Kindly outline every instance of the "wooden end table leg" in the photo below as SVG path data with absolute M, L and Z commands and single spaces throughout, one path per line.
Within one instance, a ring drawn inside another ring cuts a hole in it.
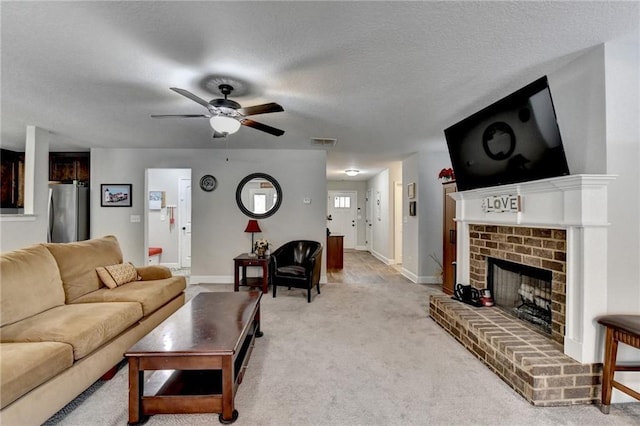
M 614 337 L 614 330 L 609 327 L 606 328 L 605 347 L 605 355 L 602 378 L 601 405 L 601 412 L 609 415 L 612 392 L 612 388 L 616 364 L 618 341 Z
M 268 269 L 268 262 L 264 262 L 262 266 L 263 271 L 262 272 L 263 274 L 262 279 L 263 277 L 262 284 L 262 292 L 264 293 L 268 293 L 269 276 Z
M 239 265 L 236 263 L 235 262 L 234 269 L 234 291 L 238 292 L 239 290 Z

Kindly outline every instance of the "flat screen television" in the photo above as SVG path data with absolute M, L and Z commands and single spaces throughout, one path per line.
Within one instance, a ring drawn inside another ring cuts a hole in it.
M 569 171 L 548 83 L 547 77 L 545 76 L 444 130 L 458 190 L 467 190 L 567 175 Z

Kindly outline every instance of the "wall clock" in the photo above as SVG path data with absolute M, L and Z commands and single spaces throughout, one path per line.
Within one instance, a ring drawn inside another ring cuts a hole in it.
M 200 180 L 200 185 L 201 189 L 207 192 L 211 192 L 215 189 L 217 185 L 217 181 L 215 177 L 207 174 L 207 175 L 202 176 Z

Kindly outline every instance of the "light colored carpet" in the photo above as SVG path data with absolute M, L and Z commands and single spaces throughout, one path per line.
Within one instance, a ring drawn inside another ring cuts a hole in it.
M 376 282 L 328 284 L 321 287 L 322 295 L 314 295 L 311 304 L 306 303 L 305 291 L 279 288 L 277 299 L 265 294 L 262 300 L 262 328 L 265 336 L 257 340 L 248 369 L 234 401 L 240 417 L 233 425 L 606 425 L 640 425 L 640 404 L 614 405 L 607 417 L 595 406 L 583 406 L 544 408 L 531 406 L 431 320 L 427 314 L 429 293 L 439 293 L 438 287 L 412 284 L 396 273 L 395 278 Z M 121 368 L 113 380 L 98 383 L 50 420 L 48 424 L 75 425 L 125 425 L 127 421 L 127 368 Z M 216 413 L 199 415 L 156 415 L 149 418 L 148 425 L 219 425 Z M 231 285 L 189 285 L 189 298 L 201 291 L 230 291 Z

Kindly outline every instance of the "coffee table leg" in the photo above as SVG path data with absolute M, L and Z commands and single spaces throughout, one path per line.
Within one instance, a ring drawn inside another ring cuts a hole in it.
M 233 356 L 222 356 L 222 412 L 219 416 L 219 421 L 224 424 L 229 424 L 234 422 L 238 417 L 238 412 L 234 408 L 234 373 Z
M 143 423 L 148 420 L 148 416 L 144 416 L 142 412 L 142 401 L 144 377 L 144 372 L 139 369 L 139 357 L 128 357 L 129 377 L 129 414 L 128 425 L 135 425 Z
M 254 319 L 255 324 L 256 322 L 256 330 L 255 334 L 256 338 L 262 337 L 264 334 L 261 330 L 260 307 L 260 305 L 258 305 L 256 313 Z

